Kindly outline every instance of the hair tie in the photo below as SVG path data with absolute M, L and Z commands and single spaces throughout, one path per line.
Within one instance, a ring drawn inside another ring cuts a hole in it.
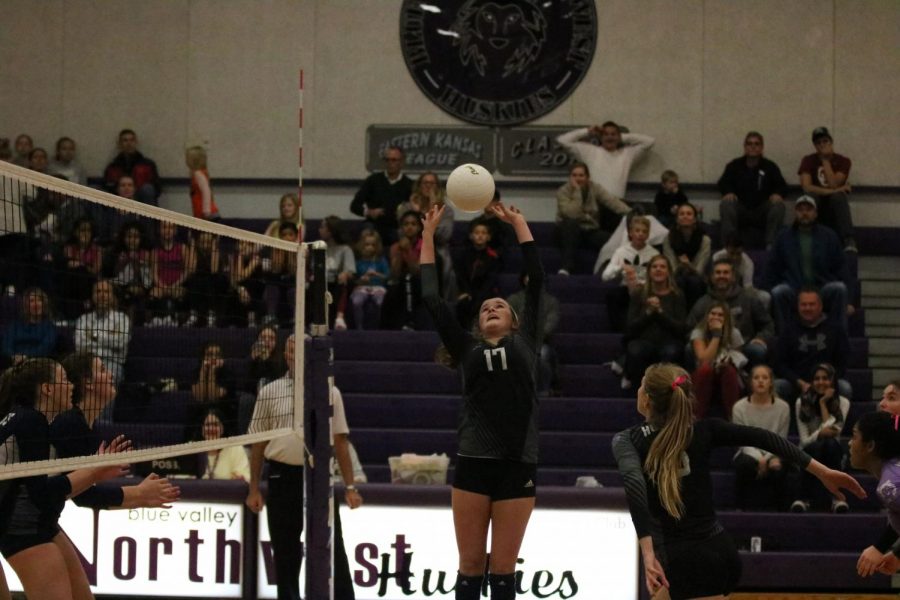
M 898 429 L 898 425 L 900 425 L 900 414 L 896 414 L 895 416 L 894 414 L 894 428 L 896 432 Z
M 683 374 L 682 374 L 675 379 L 671 385 L 672 389 L 674 390 L 683 383 L 687 380 L 687 375 Z

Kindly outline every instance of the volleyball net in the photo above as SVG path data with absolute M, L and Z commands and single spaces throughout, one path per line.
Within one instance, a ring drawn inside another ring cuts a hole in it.
M 310 278 L 307 273 L 324 272 L 324 252 L 298 242 L 296 226 L 284 222 L 278 239 L 198 219 L 0 162 L 0 411 L 0 429 L 5 441 L 0 450 L 0 480 L 97 466 L 183 457 L 171 463 L 186 476 L 203 474 L 208 451 L 302 433 L 306 357 L 304 335 L 308 314 L 325 314 L 324 277 Z M 33 410 L 43 414 L 50 426 L 32 434 L 49 436 L 50 456 L 35 456 L 22 448 L 47 447 L 46 441 L 24 439 L 25 430 L 10 431 L 15 417 Z M 123 454 L 97 455 L 99 443 L 121 435 L 131 441 L 132 449 Z

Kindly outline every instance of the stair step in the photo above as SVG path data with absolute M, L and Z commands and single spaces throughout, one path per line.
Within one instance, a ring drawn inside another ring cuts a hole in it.
M 858 278 L 861 280 L 893 281 L 900 280 L 900 258 L 880 256 L 881 257 L 859 257 L 858 268 Z
M 900 337 L 879 337 L 869 334 L 869 352 L 870 356 L 882 356 L 887 355 L 892 356 L 896 356 L 900 355 Z
M 900 338 L 897 326 L 873 326 L 871 327 L 867 326 L 865 332 L 866 337 L 870 339 L 896 339 Z M 899 354 L 900 354 L 900 351 L 892 351 Z M 883 354 L 886 352 L 881 352 L 879 353 Z
M 887 369 L 896 368 L 900 365 L 900 356 L 894 355 L 885 355 L 881 356 L 869 356 L 868 363 L 869 368 L 874 369 L 883 368 Z
M 893 309 L 895 310 L 900 309 L 900 297 L 896 296 L 864 296 L 861 303 L 864 308 L 869 309 L 876 308 Z
M 897 331 L 900 333 L 900 311 L 886 308 L 877 308 L 877 309 L 866 310 L 866 321 L 867 325 L 878 326 L 883 326 L 890 325 L 898 327 Z
M 880 397 L 881 390 L 891 382 L 899 378 L 900 378 L 900 363 L 895 362 L 895 366 L 892 368 L 877 368 L 872 370 L 873 378 L 873 386 L 872 390 L 873 394 L 873 400 L 876 395 Z
M 887 296 L 900 297 L 900 281 L 893 278 L 897 276 L 892 273 L 893 277 L 889 280 L 864 280 L 861 282 L 862 294 L 863 297 L 872 296 Z

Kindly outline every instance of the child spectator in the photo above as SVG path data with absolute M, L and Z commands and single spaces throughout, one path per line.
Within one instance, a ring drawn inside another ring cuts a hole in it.
M 608 292 L 606 298 L 610 326 L 613 331 L 621 332 L 628 312 L 629 296 L 639 290 L 645 281 L 646 267 L 650 260 L 659 252 L 647 244 L 650 228 L 650 220 L 643 216 L 633 216 L 628 224 L 628 243 L 617 248 L 602 274 L 602 281 L 621 281 L 622 287 Z
M 153 285 L 150 291 L 149 309 L 154 316 L 147 325 L 152 327 L 165 326 L 173 327 L 177 326 L 184 310 L 185 289 L 184 283 L 190 275 L 192 267 L 196 263 L 191 255 L 191 249 L 183 243 L 177 241 L 178 228 L 174 223 L 163 221 L 159 223 L 159 245 L 151 252 L 151 270 L 153 277 Z
M 658 221 L 667 228 L 671 229 L 676 224 L 676 214 L 679 206 L 688 202 L 688 198 L 680 189 L 678 174 L 672 170 L 665 170 L 661 175 L 661 184 L 657 192 L 654 200 L 656 216 Z
M 207 154 L 204 148 L 194 145 L 186 150 L 185 157 L 186 165 L 190 171 L 191 179 L 190 195 L 193 217 L 211 220 L 220 220 L 219 211 L 212 193 L 207 163 Z
M 716 395 L 720 399 L 727 419 L 731 418 L 732 408 L 738 399 L 741 389 L 740 370 L 748 360 L 740 351 L 743 341 L 740 331 L 732 325 L 730 308 L 726 302 L 716 301 L 709 308 L 705 316 L 691 332 L 690 339 L 697 367 L 692 376 L 696 400 L 695 413 L 698 418 L 704 418 Z
M 386 286 L 390 272 L 390 266 L 383 254 L 382 242 L 379 234 L 373 229 L 366 229 L 361 234 L 357 245 L 356 272 L 356 285 L 350 297 L 354 312 L 354 324 L 356 329 L 364 329 L 366 306 L 371 303 L 377 308 L 377 318 L 376 322 L 380 321 L 382 304 L 387 290 Z
M 279 205 L 279 218 L 272 221 L 267 227 L 265 231 L 265 235 L 280 239 L 281 223 L 288 222 L 294 224 L 298 231 L 301 225 L 299 197 L 295 194 L 289 193 L 284 195 L 280 198 Z
M 321 221 L 319 228 L 319 238 L 326 243 L 326 280 L 328 289 L 335 305 L 335 312 L 329 311 L 329 321 L 335 330 L 347 330 L 345 315 L 349 291 L 349 286 L 356 273 L 355 258 L 353 252 L 347 243 L 348 237 L 342 220 L 336 216 L 329 216 Z
M 795 401 L 795 411 L 801 448 L 813 458 L 833 469 L 841 469 L 845 456 L 845 449 L 840 437 L 849 411 L 850 403 L 849 399 L 839 395 L 836 370 L 830 364 L 822 363 L 815 368 L 811 384 Z M 813 486 L 804 472 L 800 496 L 791 506 L 791 512 L 805 512 L 810 509 Z M 849 508 L 846 502 L 831 498 L 831 512 L 840 513 L 848 512 Z
M 0 357 L 4 367 L 18 364 L 27 358 L 49 357 L 55 352 L 57 337 L 56 326 L 50 317 L 50 303 L 47 294 L 39 288 L 29 288 L 22 294 L 20 317 L 6 328 L 2 337 L 2 357 Z
M 49 166 L 49 172 L 57 177 L 61 177 L 71 182 L 86 186 L 87 181 L 85 172 L 83 168 L 76 159 L 76 144 L 70 137 L 60 137 L 56 143 L 56 150 L 54 159 Z
M 648 261 L 646 280 L 630 298 L 626 332 L 623 342 L 626 353 L 624 370 L 625 377 L 622 383 L 623 388 L 631 387 L 632 382 L 640 382 L 647 367 L 656 362 L 680 363 L 683 356 L 686 311 L 683 296 L 676 286 L 668 260 L 663 256 L 658 254 Z
M 76 222 L 70 239 L 63 249 L 65 264 L 65 270 L 60 291 L 61 311 L 64 317 L 69 320 L 74 320 L 86 311 L 89 307 L 93 285 L 100 272 L 102 261 L 102 250 L 95 240 L 94 235 L 93 223 L 88 219 L 81 219 Z
M 455 269 L 457 276 L 458 295 L 456 307 L 457 318 L 463 328 L 468 329 L 484 301 L 498 295 L 498 277 L 501 266 L 499 256 L 495 250 L 490 247 L 491 235 L 488 224 L 481 218 L 470 221 L 468 242 L 464 247 Z
M 420 214 L 410 210 L 401 217 L 399 240 L 392 245 L 389 252 L 391 272 L 391 278 L 385 300 L 382 315 L 385 328 L 392 329 L 402 328 L 408 330 L 414 329 L 414 313 L 421 303 L 421 288 L 419 259 L 422 243 L 422 223 Z
M 233 294 L 232 299 L 235 307 L 233 316 L 239 326 L 255 327 L 261 318 L 264 310 L 263 296 L 266 284 L 262 258 L 258 244 L 242 239 L 238 241 L 237 249 L 230 258 L 229 273 L 230 282 Z
M 184 326 L 193 326 L 198 324 L 215 327 L 225 305 L 230 287 L 228 276 L 224 273 L 218 236 L 206 231 L 199 231 L 193 236 L 189 254 L 191 260 L 190 275 L 185 279 L 183 284 L 186 291 L 189 314 Z
M 272 249 L 268 264 L 268 269 L 266 269 L 266 259 L 263 259 L 263 270 L 268 270 L 267 281 L 264 292 L 264 300 L 267 314 L 266 321 L 270 323 L 279 323 L 287 325 L 294 321 L 297 256 L 297 252 L 278 249 Z M 298 230 L 297 225 L 289 221 L 285 221 L 280 224 L 279 231 L 280 240 L 298 243 Z
M 98 280 L 93 287 L 92 298 L 93 310 L 79 317 L 75 327 L 75 351 L 93 354 L 101 359 L 117 385 L 121 383 L 124 377 L 124 366 L 131 334 L 131 323 L 127 315 L 117 310 L 113 284 L 107 280 Z
M 792 486 L 799 482 L 799 472 L 784 464 L 778 456 L 757 448 L 744 446 L 739 449 L 733 459 L 736 477 L 735 495 L 738 506 L 741 510 L 784 510 L 792 496 Z M 758 427 L 772 432 L 786 439 L 788 435 L 790 420 L 790 405 L 775 394 L 772 370 L 766 365 L 757 365 L 751 372 L 751 393 L 734 404 L 731 421 L 740 425 Z
M 686 305 L 689 311 L 693 305 L 706 291 L 706 282 L 705 273 L 710 260 L 711 248 L 711 240 L 704 232 L 698 221 L 697 209 L 691 203 L 683 203 L 676 210 L 676 226 L 671 228 L 663 244 L 663 253 L 675 268 L 675 276 L 676 282 L 685 295 Z
M 153 285 L 153 276 L 151 254 L 148 241 L 139 222 L 133 221 L 124 224 L 108 259 L 109 268 L 104 270 L 109 274 L 114 285 L 121 306 L 135 326 L 143 324 L 146 299 Z

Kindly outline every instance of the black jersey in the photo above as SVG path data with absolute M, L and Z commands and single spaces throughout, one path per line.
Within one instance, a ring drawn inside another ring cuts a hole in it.
M 0 464 L 48 460 L 50 456 L 49 429 L 46 417 L 39 411 L 31 407 L 16 406 L 0 423 L 0 433 L 3 437 L 0 447 Z M 3 500 L 0 504 L 0 523 L 8 524 L 16 503 L 12 501 L 16 496 L 25 496 L 27 500 L 39 513 L 39 518 L 42 523 L 55 523 L 62 511 L 66 498 L 71 491 L 70 480 L 64 475 L 51 476 L 41 475 L 11 480 L 7 485 Z
M 665 542 L 706 539 L 723 530 L 717 520 L 713 503 L 713 489 L 710 468 L 710 455 L 713 449 L 720 446 L 748 446 L 764 449 L 804 468 L 808 465 L 811 457 L 779 435 L 762 429 L 738 425 L 719 419 L 705 419 L 694 423 L 692 438 L 682 459 L 681 495 L 684 506 L 684 514 L 681 519 L 675 519 L 662 506 L 657 488 L 642 468 L 658 430 L 647 424 L 638 425 L 617 434 L 612 443 L 619 470 L 623 477 L 631 516 L 639 539 L 654 533 L 661 534 Z
M 79 456 L 89 456 L 95 454 L 99 447 L 101 440 L 90 427 L 82 410 L 76 406 L 57 415 L 50 425 L 50 440 L 54 447 L 58 458 L 67 458 Z M 105 508 L 121 506 L 124 498 L 123 492 L 120 486 L 109 484 L 96 484 L 72 499 L 77 505 L 94 508 Z
M 423 300 L 433 318 L 442 341 L 457 365 L 462 382 L 463 401 L 458 430 L 460 455 L 487 458 L 500 458 L 536 464 L 538 457 L 538 403 L 536 383 L 539 331 L 539 305 L 544 277 L 534 241 L 521 245 L 529 281 L 527 286 L 524 314 L 518 315 L 520 327 L 494 345 L 479 339 L 461 327 L 448 305 L 439 297 L 437 273 L 433 264 L 422 264 Z

